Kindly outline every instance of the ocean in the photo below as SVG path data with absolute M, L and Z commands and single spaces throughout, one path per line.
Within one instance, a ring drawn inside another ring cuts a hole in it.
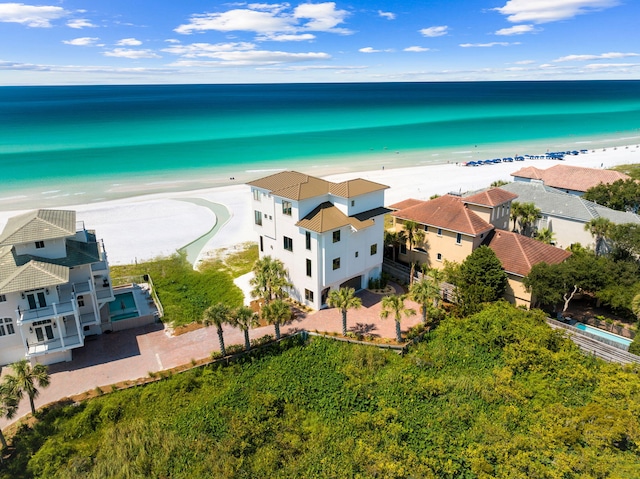
M 556 81 L 552 82 L 385 83 L 225 85 L 179 85 L 15 87 L 0 87 L 0 170 L 2 174 L 0 209 L 15 207 L 23 199 L 42 198 L 45 205 L 85 203 L 140 193 L 204 187 L 243 182 L 279 169 L 295 169 L 313 174 L 420 165 L 436 162 L 454 162 L 530 153 L 541 153 L 549 149 L 577 149 L 638 143 L 640 138 L 640 81 Z

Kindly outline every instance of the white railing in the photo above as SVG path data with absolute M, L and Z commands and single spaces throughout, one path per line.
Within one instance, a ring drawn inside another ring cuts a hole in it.
M 26 310 L 17 309 L 19 318 L 18 324 L 25 322 L 46 319 L 50 319 L 71 313 L 75 314 L 76 306 L 74 301 L 65 301 L 67 302 L 53 303 L 49 306 L 41 308 Z
M 30 356 L 44 354 L 59 351 L 63 351 L 77 347 L 82 346 L 82 339 L 78 333 L 75 334 L 64 336 L 64 346 L 61 338 L 55 338 L 51 340 L 36 342 L 32 342 L 28 343 L 28 355 Z

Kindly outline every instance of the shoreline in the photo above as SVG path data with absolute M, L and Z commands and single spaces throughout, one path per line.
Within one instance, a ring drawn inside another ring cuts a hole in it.
M 202 247 L 198 255 L 191 250 L 190 255 L 200 260 L 210 257 L 218 249 L 229 248 L 253 238 L 252 211 L 246 182 L 282 170 L 282 168 L 270 168 L 241 174 L 230 185 L 186 188 L 183 180 L 172 184 L 176 189 L 171 191 L 149 192 L 142 188 L 127 190 L 123 197 L 86 203 L 81 202 L 57 205 L 45 194 L 20 204 L 20 207 L 6 209 L 7 203 L 0 200 L 0 228 L 4 227 L 7 219 L 30 209 L 43 208 L 63 208 L 76 210 L 78 220 L 84 221 L 87 228 L 96 230 L 98 237 L 104 240 L 110 263 L 114 265 L 127 264 L 168 255 L 206 237 L 216 226 L 216 215 L 208 205 L 212 203 L 225 206 L 231 216 Z M 498 180 L 511 181 L 510 173 L 526 166 L 547 168 L 558 163 L 596 168 L 609 168 L 619 164 L 640 163 L 640 141 L 624 145 L 596 146 L 595 142 L 577 149 L 588 149 L 587 153 L 566 157 L 565 161 L 553 160 L 537 160 L 470 167 L 461 166 L 465 161 L 495 157 L 513 156 L 515 152 L 472 158 L 487 153 L 484 147 L 479 151 L 456 149 L 458 161 L 448 160 L 418 162 L 412 166 L 394 167 L 372 163 L 356 163 L 352 168 L 341 165 L 322 165 L 308 169 L 303 165 L 286 168 L 338 182 L 358 177 L 390 186 L 385 193 L 385 203 L 390 204 L 409 198 L 426 199 L 435 194 L 458 193 L 483 188 Z M 388 152 L 397 157 L 409 154 Z M 426 151 L 412 153 L 424 157 Z

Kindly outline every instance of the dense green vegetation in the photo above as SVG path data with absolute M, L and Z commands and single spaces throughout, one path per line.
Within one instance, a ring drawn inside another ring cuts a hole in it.
M 251 247 L 240 251 L 221 260 L 215 260 L 202 263 L 197 271 L 186 261 L 186 255 L 177 253 L 172 256 L 134 265 L 112 267 L 112 277 L 134 277 L 148 274 L 152 278 L 165 313 L 163 320 L 177 326 L 201 320 L 205 309 L 214 304 L 222 303 L 230 307 L 242 306 L 243 300 L 242 292 L 233 282 L 233 278 L 250 271 L 257 258 L 257 247 Z
M 640 164 L 624 164 L 622 165 L 618 165 L 611 168 L 612 169 L 626 174 L 632 178 L 640 181 Z
M 15 439 L 16 457 L 0 466 L 0 479 L 42 478 L 165 477 L 283 478 L 288 477 L 323 478 L 640 478 L 640 370 L 608 364 L 580 353 L 570 341 L 548 328 L 541 313 L 525 312 L 500 301 L 468 319 L 446 319 L 403 357 L 373 347 L 357 346 L 316 338 L 306 345 L 289 339 L 289 346 L 272 346 L 271 353 L 249 356 L 244 362 L 226 367 L 209 367 L 196 369 L 153 384 L 110 394 L 84 403 L 46 412 L 32 429 L 24 428 Z

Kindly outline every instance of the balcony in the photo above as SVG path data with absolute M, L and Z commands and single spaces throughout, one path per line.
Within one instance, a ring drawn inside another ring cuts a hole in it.
M 55 338 L 51 340 L 41 341 L 43 342 L 28 343 L 28 351 L 27 353 L 28 357 L 36 356 L 56 352 L 60 352 L 83 346 L 83 342 L 81 336 L 77 332 L 66 336 L 62 338 Z M 62 345 L 64 340 L 64 346 Z
M 19 317 L 18 323 L 22 323 L 34 321 L 52 319 L 70 314 L 76 314 L 76 309 L 75 302 L 71 301 L 65 301 L 67 302 L 54 303 L 46 307 L 28 310 L 24 310 L 18 309 Z

